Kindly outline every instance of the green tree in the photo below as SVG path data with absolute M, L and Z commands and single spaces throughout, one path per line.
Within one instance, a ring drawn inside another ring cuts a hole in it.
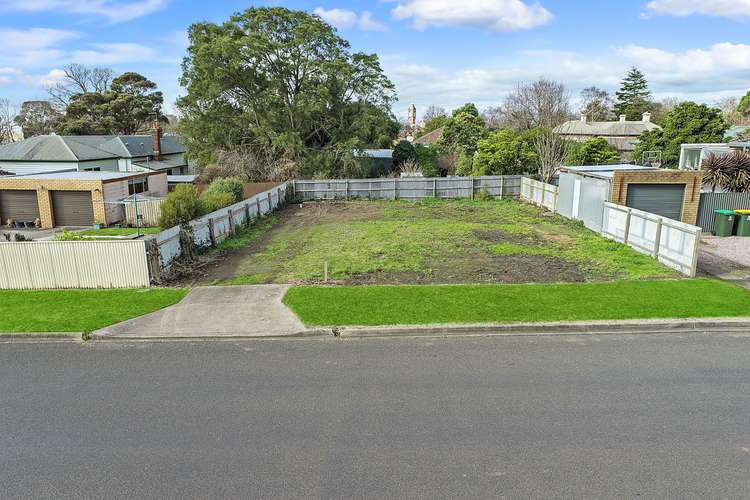
M 197 190 L 194 185 L 184 184 L 180 184 L 175 187 L 174 191 L 169 193 L 160 208 L 161 212 L 159 222 L 160 227 L 165 228 L 169 228 L 186 223 L 203 214 L 203 207 Z
M 149 122 L 155 119 L 163 120 L 161 109 L 163 102 L 163 94 L 155 89 L 157 85 L 138 73 L 127 72 L 114 79 L 109 90 L 101 92 L 88 92 L 71 95 L 65 113 L 57 122 L 56 129 L 58 133 L 70 135 L 95 135 L 114 134 L 131 135 L 145 130 Z
M 200 166 L 216 161 L 216 151 L 240 148 L 252 150 L 256 156 L 296 162 L 299 175 L 320 177 L 341 176 L 360 168 L 351 151 L 389 146 L 400 128 L 389 108 L 394 96 L 394 86 L 384 74 L 376 55 L 351 52 L 349 43 L 337 35 L 334 29 L 317 16 L 278 7 L 249 8 L 221 24 L 206 22 L 193 24 L 188 31 L 190 44 L 183 65 L 181 83 L 188 93 L 177 102 L 182 114 L 180 129 L 190 154 Z
M 456 172 L 460 175 L 469 175 L 472 169 L 471 164 L 478 142 L 486 136 L 488 131 L 485 127 L 485 122 L 474 104 L 468 103 L 454 111 L 445 128 L 441 139 L 437 145 L 444 151 L 457 155 L 458 159 L 456 166 Z
M 727 126 L 722 116 L 721 110 L 692 102 L 684 102 L 677 105 L 665 118 L 662 130 L 657 129 L 645 132 L 640 137 L 635 150 L 632 154 L 631 159 L 639 162 L 644 152 L 649 151 L 662 151 L 662 163 L 665 168 L 674 168 L 678 166 L 681 144 L 688 143 L 711 143 L 722 142 Z
M 621 84 L 621 89 L 616 92 L 616 101 L 614 107 L 615 115 L 626 115 L 627 120 L 640 120 L 643 113 L 651 110 L 653 105 L 651 101 L 651 94 L 648 88 L 648 83 L 644 74 L 635 67 L 631 68 Z
M 417 156 L 417 163 L 424 177 L 437 177 L 439 174 L 439 151 L 437 147 L 434 147 L 417 144 L 415 148 Z
M 53 107 L 49 101 L 27 101 L 22 103 L 20 111 L 18 115 L 15 119 L 16 124 L 22 128 L 24 138 L 28 138 L 43 135 L 47 135 L 53 132 L 57 121 L 61 116 Z
M 613 164 L 620 161 L 620 156 L 616 149 L 609 144 L 604 138 L 596 137 L 581 143 L 572 144 L 566 160 L 566 164 L 577 166 Z
M 233 178 L 218 178 L 213 180 L 206 191 L 206 193 L 229 193 L 233 199 L 232 203 L 236 203 L 242 201 L 244 197 L 244 184 L 241 179 Z
M 476 153 L 473 160 L 472 174 L 479 176 L 488 175 L 517 175 L 536 171 L 536 154 L 533 142 L 533 131 L 521 133 L 506 129 L 491 133 L 486 138 L 478 142 Z
M 742 97 L 737 107 L 737 111 L 746 117 L 750 117 L 750 90 L 746 95 Z
M 402 140 L 394 147 L 392 155 L 393 163 L 393 167 L 397 169 L 399 167 L 404 163 L 410 161 L 417 161 L 417 152 L 414 146 L 410 141 Z

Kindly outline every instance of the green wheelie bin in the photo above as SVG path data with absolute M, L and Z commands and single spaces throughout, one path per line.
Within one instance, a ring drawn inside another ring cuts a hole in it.
M 733 210 L 716 210 L 715 212 L 714 235 L 721 237 L 728 237 L 733 235 L 735 222 L 737 215 Z
M 735 234 L 738 236 L 750 237 L 750 210 L 735 210 L 736 215 L 737 213 L 737 218 Z

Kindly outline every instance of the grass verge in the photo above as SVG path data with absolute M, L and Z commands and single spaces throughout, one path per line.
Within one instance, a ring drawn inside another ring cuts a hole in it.
M 438 324 L 537 322 L 672 318 L 725 317 L 750 316 L 750 292 L 731 284 L 711 279 L 670 281 L 635 281 L 612 283 L 521 285 L 350 286 L 335 287 L 303 286 L 290 289 L 283 301 L 309 326 L 370 326 Z
M 157 289 L 80 290 L 57 290 L 27 291 L 5 290 L 0 291 L 0 333 L 23 333 L 68 332 L 91 331 L 122 321 L 158 310 L 178 302 L 188 293 L 187 289 Z

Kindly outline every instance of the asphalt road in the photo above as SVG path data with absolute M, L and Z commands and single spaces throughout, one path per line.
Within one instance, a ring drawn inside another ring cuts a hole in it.
M 0 497 L 5 498 L 596 498 L 746 498 L 750 491 L 750 332 L 746 335 L 687 335 L 417 339 L 264 340 L 240 342 L 144 344 L 0 344 Z

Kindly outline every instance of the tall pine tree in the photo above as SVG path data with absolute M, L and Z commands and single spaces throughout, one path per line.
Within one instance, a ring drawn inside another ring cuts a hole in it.
M 643 113 L 651 110 L 653 106 L 651 99 L 651 94 L 648 88 L 648 83 L 643 73 L 633 66 L 628 73 L 622 83 L 621 89 L 616 92 L 616 101 L 614 109 L 616 115 L 626 115 L 626 120 L 641 120 Z

